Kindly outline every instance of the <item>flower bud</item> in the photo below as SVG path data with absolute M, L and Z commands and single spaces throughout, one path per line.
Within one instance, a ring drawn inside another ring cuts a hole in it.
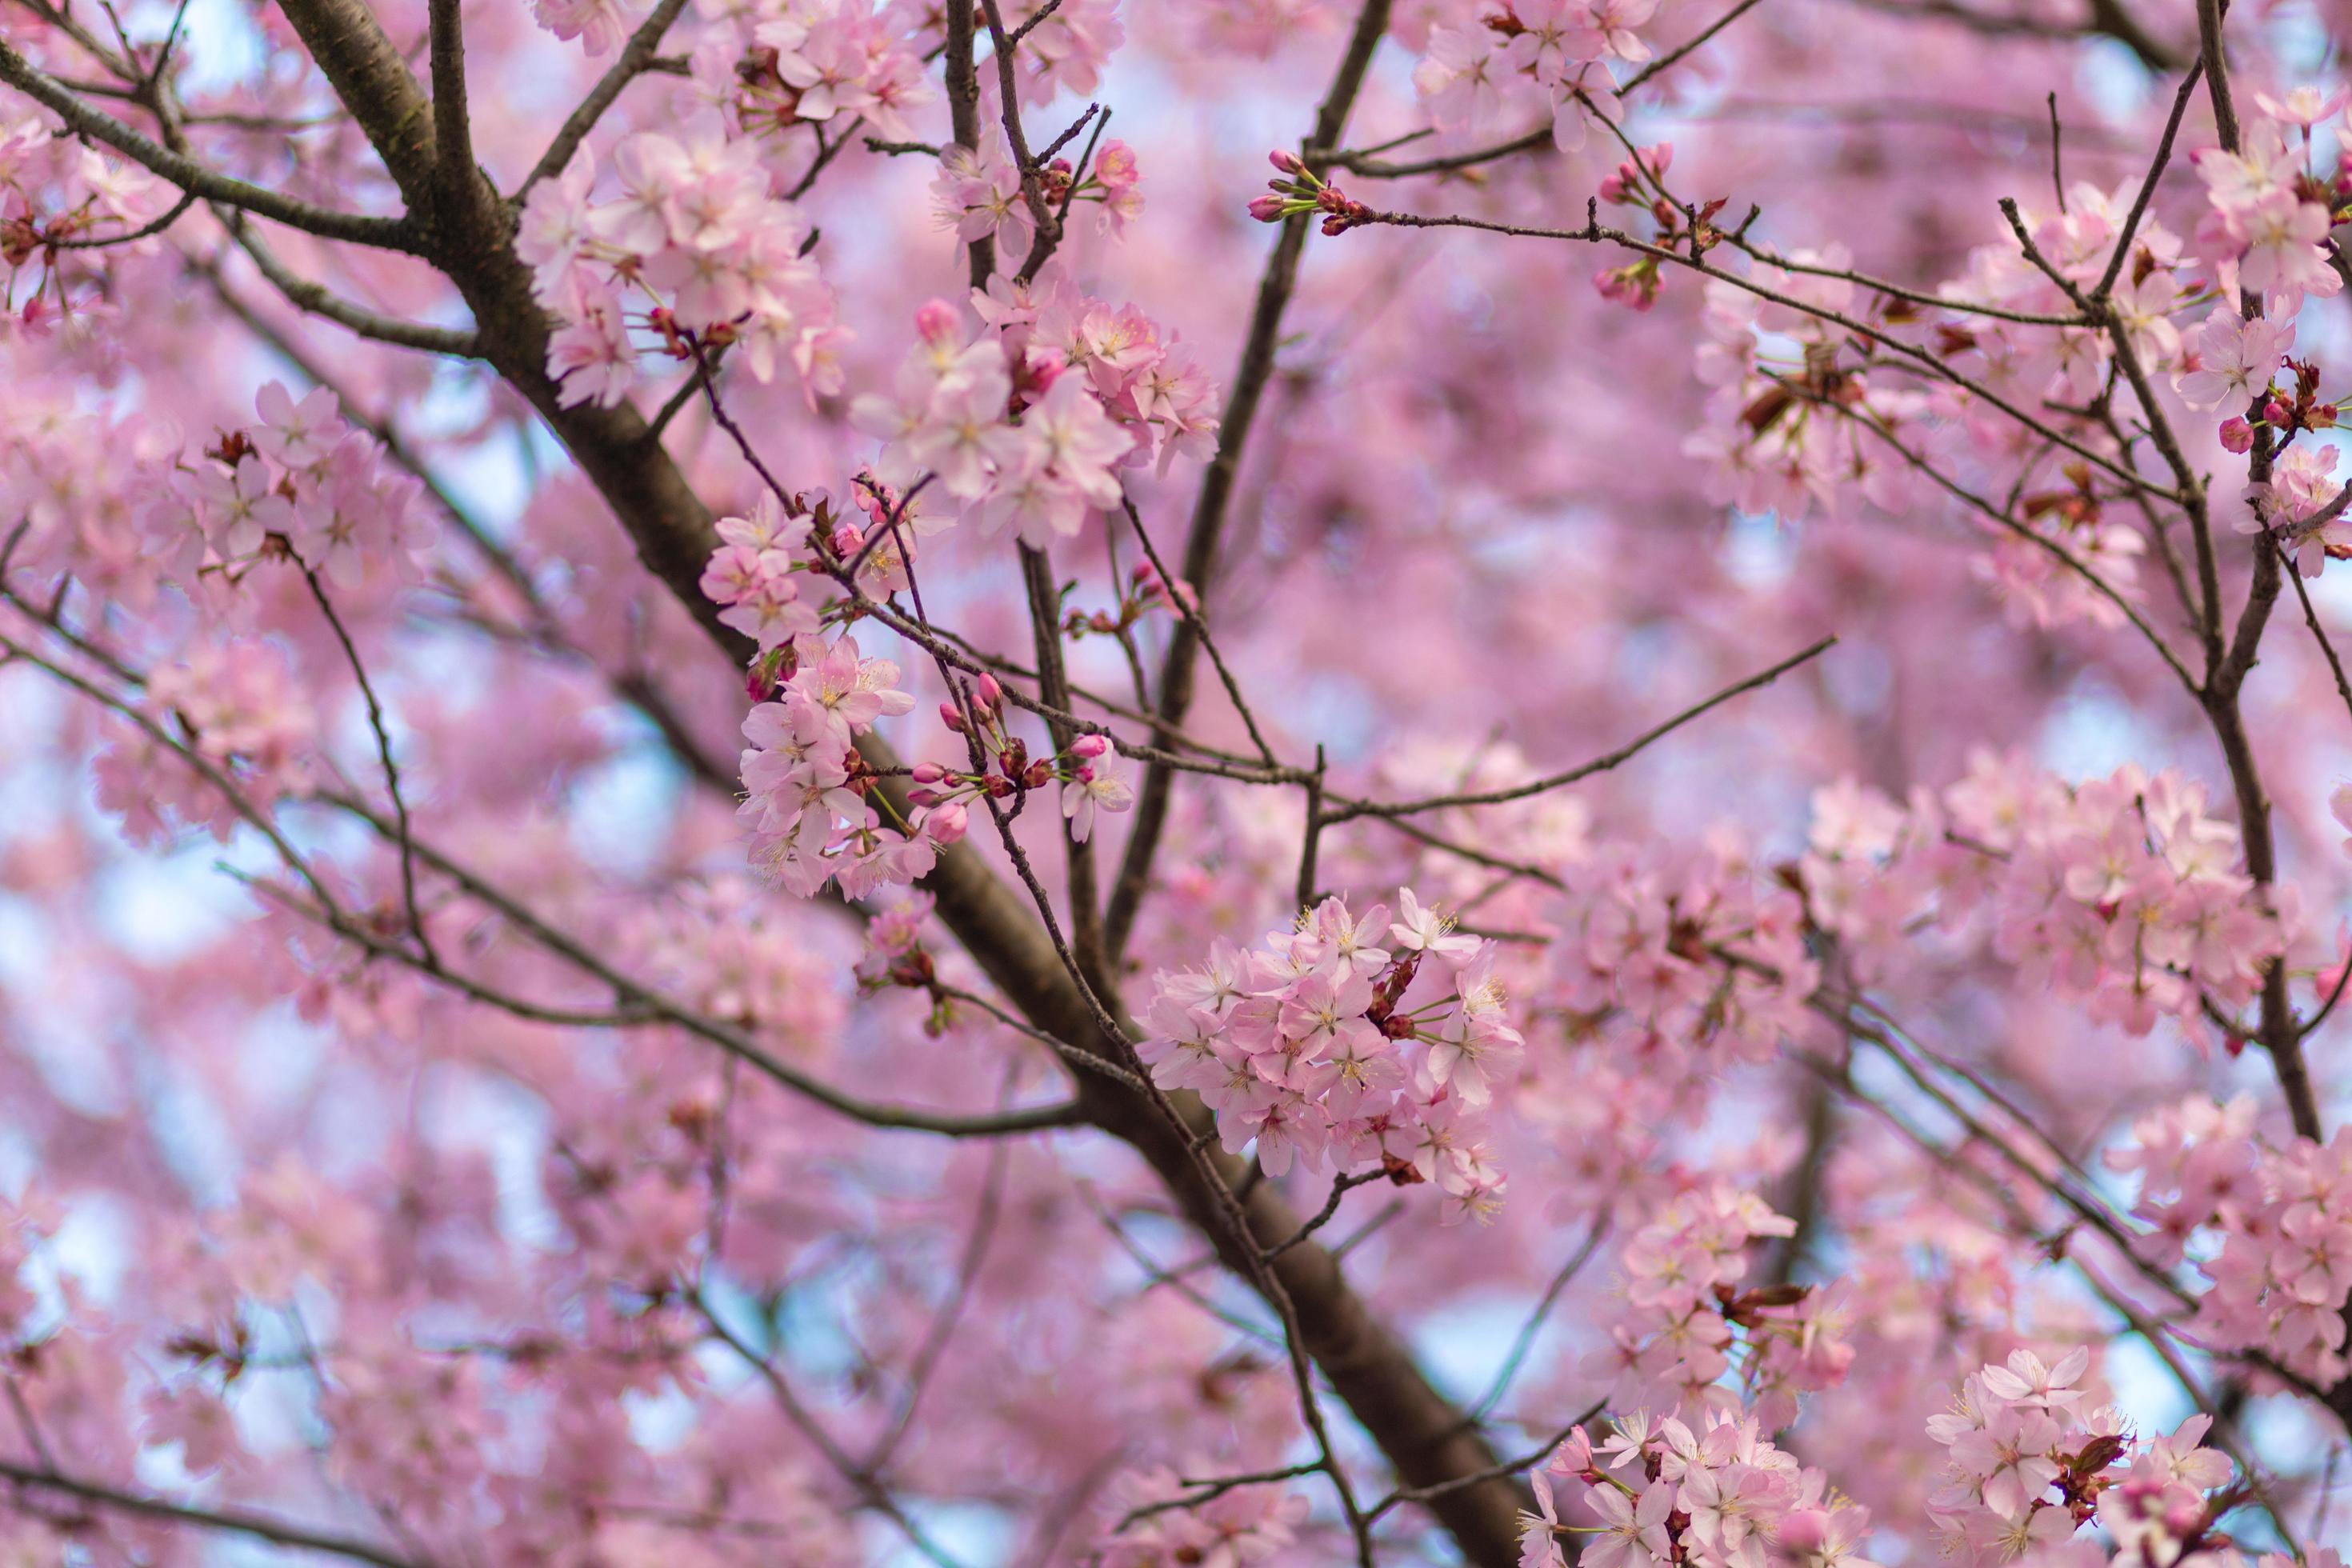
M 942 722 L 950 731 L 957 733 L 966 732 L 962 714 L 953 701 L 941 701 L 939 710 Z
M 1818 1508 L 1801 1508 L 1790 1510 L 1780 1521 L 1777 1530 L 1778 1540 L 1782 1546 L 1794 1553 L 1808 1554 L 1819 1551 L 1826 1541 L 1831 1521 L 1827 1513 Z
M 2230 417 L 2220 427 L 2220 438 L 2226 450 L 2235 454 L 2244 454 L 2250 450 L 2252 443 L 2252 428 L 2247 419 L 2242 416 Z
M 1277 171 L 1295 177 L 1306 175 L 1308 172 L 1304 163 L 1296 153 L 1287 150 L 1278 149 L 1269 153 L 1269 162 Z
M 974 707 L 984 716 L 992 715 L 1001 710 L 1003 703 L 1003 687 L 992 675 L 982 674 L 975 683 L 973 697 Z
M 1091 760 L 1100 756 L 1112 748 L 1108 737 L 1097 733 L 1088 733 L 1080 736 L 1074 741 L 1069 749 L 1071 755 L 1083 760 Z
M 939 806 L 928 815 L 922 826 L 924 834 L 935 843 L 943 846 L 950 845 L 964 837 L 968 826 L 968 809 L 960 802 L 950 802 Z
M 1247 211 L 1255 220 L 1265 223 L 1280 222 L 1285 215 L 1286 202 L 1282 196 L 1272 195 L 1257 196 L 1248 204 Z
M 916 330 L 925 342 L 935 346 L 951 345 L 961 335 L 961 319 L 956 307 L 945 300 L 934 298 L 919 307 L 915 315 Z
M 2281 429 L 2289 429 L 2293 427 L 2294 416 L 2288 406 L 2274 397 L 2264 406 L 2263 416 L 2267 424 Z
M 919 785 L 936 784 L 944 779 L 947 770 L 940 764 L 925 762 L 914 765 L 909 773 L 914 783 Z

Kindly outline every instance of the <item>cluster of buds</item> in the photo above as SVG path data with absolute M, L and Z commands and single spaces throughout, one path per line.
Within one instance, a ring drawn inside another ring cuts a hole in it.
M 1654 306 L 1658 297 L 1662 281 L 1659 263 L 1654 258 L 1643 257 L 1631 264 L 1597 272 L 1594 279 L 1596 289 L 1603 299 L 1625 305 L 1638 311 L 1646 311 Z
M 0 259 L 12 268 L 25 265 L 37 252 L 47 251 L 53 260 L 57 246 L 80 237 L 98 221 L 94 201 L 87 201 L 43 224 L 22 213 L 0 220 Z
M 2261 424 L 2275 435 L 2281 445 L 2299 431 L 2315 431 L 2336 428 L 2339 417 L 2338 404 L 2318 399 L 2319 371 L 2315 363 L 2288 359 L 2284 365 L 2295 377 L 2292 393 L 2267 384 L 2261 388 L 2258 412 Z M 2225 419 L 2219 431 L 2224 449 L 2242 456 L 2252 448 L 2255 426 L 2248 416 L 2241 415 Z
M 2319 371 L 2314 363 L 2289 359 L 2285 366 L 2294 374 L 2295 384 L 2290 403 L 2287 394 L 2273 389 L 2263 406 L 2264 422 L 2284 435 L 2300 431 L 2335 428 L 2337 419 L 2337 405 L 2317 400 Z
M 1332 237 L 1373 220 L 1371 208 L 1348 196 L 1340 188 L 1321 179 L 1295 153 L 1278 150 L 1268 154 L 1279 176 L 1268 182 L 1270 194 L 1252 200 L 1247 210 L 1260 222 L 1276 223 L 1301 214 L 1324 213 L 1322 233 Z
M 1600 183 L 1597 193 L 1600 201 L 1610 204 L 1654 207 L 1656 203 L 1646 188 L 1656 184 L 1672 163 L 1673 151 L 1672 143 L 1660 143 L 1637 150 Z M 1661 221 L 1672 226 L 1674 210 L 1669 205 Z
M 779 49 L 765 44 L 754 44 L 736 63 L 734 70 L 737 85 L 730 105 L 745 132 L 791 129 L 801 121 L 801 89 L 785 79 L 780 68 L 782 57 Z
M 747 696 L 755 703 L 772 700 L 782 687 L 798 672 L 799 660 L 793 644 L 786 643 L 761 651 L 753 658 L 747 669 L 745 687 Z
M 962 707 L 953 699 L 940 704 L 940 720 L 952 731 L 971 737 L 990 758 L 984 772 L 957 772 L 932 763 L 914 767 L 909 804 L 929 810 L 930 823 L 940 824 L 944 814 L 956 837 L 965 829 L 964 799 L 984 796 L 996 801 L 1013 800 L 1016 813 L 1027 793 L 1060 784 L 1062 810 L 1075 840 L 1084 843 L 1090 835 L 1097 811 L 1123 812 L 1132 805 L 1133 794 L 1118 769 L 1118 756 L 1111 738 L 1097 732 L 1079 735 L 1058 755 L 1032 759 L 1025 741 L 1009 731 L 1003 722 L 1003 692 L 994 677 L 984 674 L 968 687 Z
M 1150 562 L 1137 563 L 1130 573 L 1128 590 L 1118 603 L 1117 615 L 1099 610 L 1091 613 L 1074 609 L 1065 615 L 1062 630 L 1074 642 L 1089 634 L 1124 638 L 1130 629 L 1149 613 L 1159 609 L 1181 614 L 1192 606 L 1191 591 L 1181 586 L 1174 592 Z M 1180 609 L 1177 593 L 1181 592 L 1184 609 Z

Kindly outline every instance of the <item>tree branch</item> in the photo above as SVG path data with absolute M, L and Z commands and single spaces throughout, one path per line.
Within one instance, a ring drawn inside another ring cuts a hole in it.
M 421 237 L 406 220 L 333 211 L 224 175 L 159 144 L 126 124 L 85 104 L 62 84 L 37 69 L 13 46 L 0 38 L 0 80 L 57 112 L 75 132 L 107 145 L 184 190 L 208 200 L 219 202 L 323 237 L 354 242 L 410 254 L 422 254 Z

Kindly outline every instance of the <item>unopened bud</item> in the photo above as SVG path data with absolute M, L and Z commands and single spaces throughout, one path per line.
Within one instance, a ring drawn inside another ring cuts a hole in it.
M 934 298 L 919 307 L 915 314 L 915 324 L 919 333 L 926 342 L 935 345 L 952 343 L 961 334 L 961 320 L 956 307 L 945 300 Z
M 1793 1553 L 1807 1554 L 1819 1551 L 1827 1540 L 1830 1524 L 1830 1518 L 1822 1509 L 1800 1508 L 1791 1510 L 1781 1518 L 1777 1532 L 1779 1542 Z

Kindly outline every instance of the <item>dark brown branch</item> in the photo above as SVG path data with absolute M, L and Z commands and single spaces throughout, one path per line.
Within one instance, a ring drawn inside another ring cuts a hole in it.
M 245 251 L 261 275 L 290 303 L 302 311 L 335 322 L 360 336 L 385 343 L 452 357 L 473 358 L 478 352 L 473 333 L 388 317 L 345 300 L 320 283 L 301 277 L 286 267 L 238 212 L 227 211 L 221 214 L 239 247 Z
M 34 67 L 16 47 L 0 38 L 0 80 L 58 113 L 75 132 L 107 145 L 184 190 L 207 200 L 219 202 L 318 236 L 414 254 L 422 253 L 419 237 L 406 220 L 332 211 L 221 174 L 159 144 L 121 121 L 90 108 L 65 87 Z
M 1660 739 L 1740 695 L 1773 683 L 1779 677 L 1824 653 L 1839 640 L 1832 635 L 1712 695 L 1650 729 L 1624 745 L 1577 767 L 1519 785 L 1489 791 L 1461 793 L 1393 804 L 1360 802 L 1325 810 L 1321 816 L 1327 824 L 1339 824 L 1369 815 L 1394 818 L 1438 809 L 1504 804 L 1559 788 L 1622 764 Z
M 358 649 L 311 564 L 305 563 L 300 566 L 311 595 L 329 623 L 360 689 L 394 809 L 404 906 L 411 933 L 427 962 L 437 969 L 441 962 L 427 931 L 418 900 L 411 820 L 383 711 Z
M 1203 616 L 1214 580 L 1223 528 L 1248 439 L 1273 369 L 1283 321 L 1295 288 L 1310 218 L 1300 214 L 1284 221 L 1263 274 L 1218 432 L 1218 446 L 1202 478 L 1187 536 L 1181 580 L 1195 594 L 1195 613 Z M 1112 966 L 1119 963 L 1150 879 L 1171 802 L 1175 773 L 1163 766 L 1146 769 L 1121 868 L 1105 920 L 1106 943 Z M 1303 156 L 1311 169 L 1328 169 L 1337 154 L 1349 116 L 1388 21 L 1389 0 L 1367 0 L 1316 117 Z M 1181 726 L 1192 702 L 1201 637 L 1190 616 L 1174 630 L 1162 662 L 1156 713 L 1169 726 Z
M 46 1491 L 131 1515 L 264 1541 L 278 1546 L 323 1553 L 384 1568 L 425 1568 L 425 1560 L 402 1557 L 370 1542 L 315 1530 L 240 1509 L 197 1509 L 6 1460 L 0 1460 L 0 1478 L 20 1489 Z
M 559 175 L 604 114 L 632 81 L 646 71 L 667 32 L 684 10 L 687 0 L 661 0 L 624 46 L 616 59 L 568 119 L 509 200 L 519 206 L 540 181 Z

